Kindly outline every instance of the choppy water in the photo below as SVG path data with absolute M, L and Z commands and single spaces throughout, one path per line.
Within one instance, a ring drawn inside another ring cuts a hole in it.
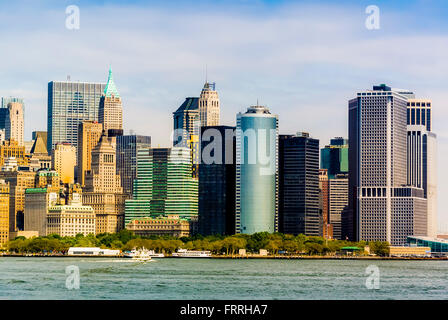
M 0 299 L 203 299 L 444 299 L 448 299 L 448 261 L 412 261 L 308 260 L 225 260 L 201 259 L 155 259 L 145 264 L 122 259 L 66 258 L 4 258 L 0 259 Z M 70 265 L 77 265 L 80 270 L 80 290 L 67 290 L 65 268 Z M 377 265 L 380 271 L 380 290 L 370 290 L 366 288 L 366 267 L 372 264 Z

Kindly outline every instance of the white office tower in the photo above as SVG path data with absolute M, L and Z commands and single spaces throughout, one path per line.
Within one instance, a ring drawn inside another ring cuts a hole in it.
M 393 245 L 404 245 L 408 236 L 414 235 L 427 236 L 427 201 L 424 196 L 423 186 L 419 187 L 408 185 L 407 180 L 407 102 L 413 93 L 396 91 L 384 85 L 374 86 L 373 89 L 358 93 L 356 98 L 349 101 L 349 201 L 351 217 L 348 221 L 351 225 L 344 222 L 345 228 L 353 230 L 352 238 L 356 240 L 375 241 L 386 241 Z
M 425 99 L 417 99 L 413 98 L 408 100 L 407 105 L 407 137 L 408 157 L 407 184 L 419 188 L 423 188 L 425 198 L 427 198 L 427 236 L 433 238 L 437 237 L 437 139 L 436 134 L 432 133 L 432 101 Z

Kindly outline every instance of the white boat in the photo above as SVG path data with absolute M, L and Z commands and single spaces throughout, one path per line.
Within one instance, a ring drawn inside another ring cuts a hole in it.
M 151 250 L 147 253 L 149 253 L 150 257 L 154 257 L 161 258 L 165 257 L 163 253 L 155 253 L 155 251 L 153 250 Z
M 178 249 L 177 252 L 173 253 L 172 255 L 173 257 L 192 258 L 207 258 L 211 257 L 211 252 L 209 251 L 195 251 L 184 249 Z
M 151 260 L 151 257 L 148 250 L 144 249 L 134 249 L 128 253 L 125 253 L 124 256 L 126 258 L 130 258 L 134 260 L 141 261 L 146 261 Z

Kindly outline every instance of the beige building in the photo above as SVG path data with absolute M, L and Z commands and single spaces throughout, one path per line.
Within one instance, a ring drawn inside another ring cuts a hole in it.
M 27 166 L 28 164 L 29 163 L 25 153 L 25 148 L 23 145 L 19 145 L 19 143 L 15 140 L 6 140 L 0 143 L 0 166 L 3 166 L 5 159 L 14 157 L 17 161 L 18 166 Z
M 20 146 L 24 146 L 24 117 L 23 104 L 20 102 L 9 102 L 7 106 L 9 111 L 9 118 L 6 122 L 6 128 L 5 133 L 6 139 L 11 139 L 17 141 Z
M 52 207 L 56 205 L 58 201 L 58 195 L 59 189 L 54 187 L 47 188 L 32 188 L 26 189 L 25 196 L 24 225 L 24 231 L 37 231 L 39 236 L 47 236 L 47 216 L 49 207 Z
M 33 133 L 34 137 L 35 136 L 33 145 L 30 151 L 30 167 L 36 171 L 40 169 L 51 169 L 51 155 L 48 154 L 47 145 L 47 132 L 38 131 Z
M 24 213 L 25 191 L 28 188 L 35 188 L 35 181 L 36 173 L 28 171 L 0 171 L 0 179 L 2 179 L 9 183 L 9 228 L 10 232 L 18 231 L 19 230 L 23 230 L 24 226 Z
M 0 246 L 7 242 L 9 239 L 9 184 L 3 180 L 0 180 Z
M 60 143 L 56 144 L 55 148 L 52 152 L 52 157 L 51 155 L 52 163 L 52 168 L 57 171 L 61 180 L 65 184 L 74 184 L 74 172 L 76 164 L 76 148 L 68 143 Z
M 208 82 L 206 82 L 203 88 L 198 101 L 201 126 L 203 127 L 210 126 L 215 126 L 219 125 L 220 121 L 220 103 L 217 91 L 215 89 L 215 85 Z
M 104 93 L 100 100 L 99 111 L 99 121 L 103 126 L 104 131 L 108 134 L 108 129 L 123 129 L 122 103 L 121 98 L 115 85 L 113 78 L 112 70 L 110 67 L 109 72 L 108 80 L 105 88 Z
M 69 236 L 73 237 L 79 234 L 87 235 L 90 234 L 95 234 L 96 227 L 95 226 L 96 220 L 94 210 L 89 206 L 84 206 L 80 204 L 74 204 L 70 205 L 58 205 L 49 207 L 47 217 L 46 228 L 47 235 L 53 234 L 57 234 L 62 237 Z
M 390 246 L 390 256 L 403 257 L 411 256 L 420 257 L 427 257 L 431 256 L 431 249 L 430 247 L 408 246 Z
M 85 172 L 91 169 L 91 154 L 93 149 L 99 141 L 102 134 L 103 129 L 103 125 L 95 121 L 84 121 L 79 124 L 78 135 L 77 160 L 77 181 L 81 186 L 85 186 Z
M 116 174 L 116 151 L 109 139 L 103 133 L 99 142 L 92 151 L 92 157 L 91 170 L 86 172 L 85 181 L 85 188 L 82 196 L 84 205 L 90 206 L 94 209 L 96 216 L 96 233 L 105 233 L 103 232 L 114 233 L 120 231 L 124 226 L 124 203 L 127 196 L 123 192 L 120 180 L 120 176 Z
M 166 217 L 149 218 L 145 218 L 133 220 L 128 224 L 126 225 L 126 229 L 133 232 L 135 235 L 142 236 L 159 236 L 188 237 L 190 234 L 190 223 L 187 219 L 182 219 L 178 216 L 172 216 L 170 215 Z

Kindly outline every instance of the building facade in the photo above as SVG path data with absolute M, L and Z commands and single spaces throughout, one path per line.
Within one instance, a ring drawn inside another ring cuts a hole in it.
M 281 135 L 279 141 L 279 178 L 280 182 L 279 231 L 286 234 L 304 234 L 310 236 L 323 236 L 323 219 L 319 210 L 319 140 L 310 137 L 308 133 L 298 133 L 295 135 Z
M 93 208 L 96 215 L 96 234 L 107 232 L 110 233 L 115 233 L 124 228 L 124 205 L 126 197 L 123 193 L 119 175 L 116 174 L 116 150 L 109 139 L 103 134 L 98 143 L 92 151 L 92 158 L 91 169 L 86 172 L 84 193 L 82 195 L 82 203 Z
M 341 137 L 337 137 L 330 140 L 330 144 L 321 149 L 321 164 L 320 169 L 328 169 L 328 176 L 330 180 L 339 174 L 348 174 L 348 140 Z
M 78 135 L 77 160 L 77 181 L 81 186 L 85 186 L 85 172 L 91 169 L 92 151 L 99 141 L 102 135 L 103 131 L 103 125 L 96 121 L 86 120 L 88 121 L 83 121 L 79 124 Z
M 82 234 L 86 236 L 90 234 L 96 235 L 96 217 L 93 209 L 89 206 L 84 206 L 80 204 L 73 204 L 71 205 L 58 205 L 49 207 L 47 217 L 46 227 L 47 231 L 47 235 L 53 234 L 57 234 L 63 237 L 74 237 L 78 234 Z
M 137 159 L 137 178 L 134 183 L 133 200 L 126 200 L 126 209 L 125 213 L 126 225 L 133 220 L 150 216 L 173 215 L 189 219 L 197 217 L 198 211 L 198 180 L 192 177 L 190 150 L 187 148 L 172 147 L 174 148 L 159 148 L 139 149 Z
M 48 134 L 48 148 L 49 152 L 53 149 L 57 143 L 68 142 L 77 148 L 78 138 L 78 127 L 81 122 L 85 120 L 91 120 L 98 121 L 99 104 L 105 88 L 105 83 L 97 83 L 75 82 L 68 81 L 62 82 L 52 81 L 48 83 L 48 126 L 47 130 Z
M 52 151 L 51 159 L 52 163 L 52 168 L 58 172 L 60 178 L 62 183 L 67 184 L 73 184 L 74 182 L 75 171 L 76 161 L 76 148 L 68 143 L 58 143 Z
M 24 222 L 24 231 L 37 231 L 39 236 L 47 236 L 47 216 L 49 207 L 54 207 L 57 203 L 59 194 L 59 188 L 52 187 L 46 188 L 32 188 L 26 189 L 25 193 Z
M 235 201 L 236 233 L 252 234 L 258 232 L 266 231 L 271 233 L 278 230 L 278 116 L 271 114 L 268 108 L 256 105 L 248 108 L 246 112 L 237 114 L 236 145 L 236 197 Z
M 434 238 L 437 236 L 437 138 L 436 134 L 432 132 L 432 104 L 431 100 L 425 99 L 413 99 L 408 99 L 407 108 L 407 184 L 424 190 L 424 196 L 427 200 L 427 236 Z
M 192 169 L 192 173 L 194 177 L 198 177 L 198 168 L 200 161 L 200 143 L 199 139 L 201 124 L 199 110 L 199 98 L 192 97 L 188 97 L 182 104 L 173 114 L 174 127 L 173 142 L 173 147 L 185 147 L 191 149 Z
M 10 210 L 9 205 L 9 183 L 5 182 L 5 180 L 0 180 L 0 246 L 6 243 L 9 239 L 9 232 L 10 228 L 9 221 Z
M 122 136 L 118 136 L 116 142 L 116 156 L 117 160 L 116 173 L 120 176 L 121 180 L 121 185 L 125 194 L 132 195 L 134 181 L 137 177 L 137 153 L 139 149 L 151 147 L 151 136 L 131 135 L 124 135 Z
M 200 118 L 200 122 L 202 127 L 212 126 L 216 126 L 220 124 L 220 103 L 217 91 L 215 89 L 215 83 L 210 83 L 206 81 L 202 90 L 198 101 Z
M 5 132 L 5 139 L 9 139 L 17 141 L 20 146 L 24 146 L 24 108 L 23 101 L 12 101 L 7 104 L 8 111 L 8 115 L 6 123 Z
M 181 218 L 178 216 L 167 215 L 169 216 L 158 216 L 153 218 L 149 217 L 133 220 L 127 225 L 127 229 L 135 234 L 135 235 L 144 237 L 157 236 L 186 237 L 190 236 L 190 224 L 189 220 Z
M 386 241 L 394 245 L 403 245 L 406 241 L 406 237 L 410 235 L 425 235 L 427 227 L 426 210 L 427 202 L 422 188 L 417 188 L 407 185 L 407 133 L 406 120 L 408 99 L 412 93 L 398 91 L 384 85 L 380 85 L 366 91 L 358 93 L 356 98 L 349 101 L 349 213 L 343 224 L 343 235 L 353 240 L 378 241 Z
M 202 139 L 200 148 L 202 155 L 199 167 L 199 198 L 198 217 L 199 221 L 198 230 L 199 234 L 204 235 L 212 235 L 216 234 L 227 235 L 235 234 L 235 131 L 235 127 L 225 126 L 212 126 L 208 127 L 203 127 L 201 133 Z
M 105 131 L 107 134 L 111 130 L 123 130 L 123 114 L 122 103 L 121 98 L 115 85 L 113 77 L 112 69 L 110 67 L 109 72 L 108 80 L 102 96 L 100 100 L 99 111 L 99 116 L 98 121 L 102 124 Z

